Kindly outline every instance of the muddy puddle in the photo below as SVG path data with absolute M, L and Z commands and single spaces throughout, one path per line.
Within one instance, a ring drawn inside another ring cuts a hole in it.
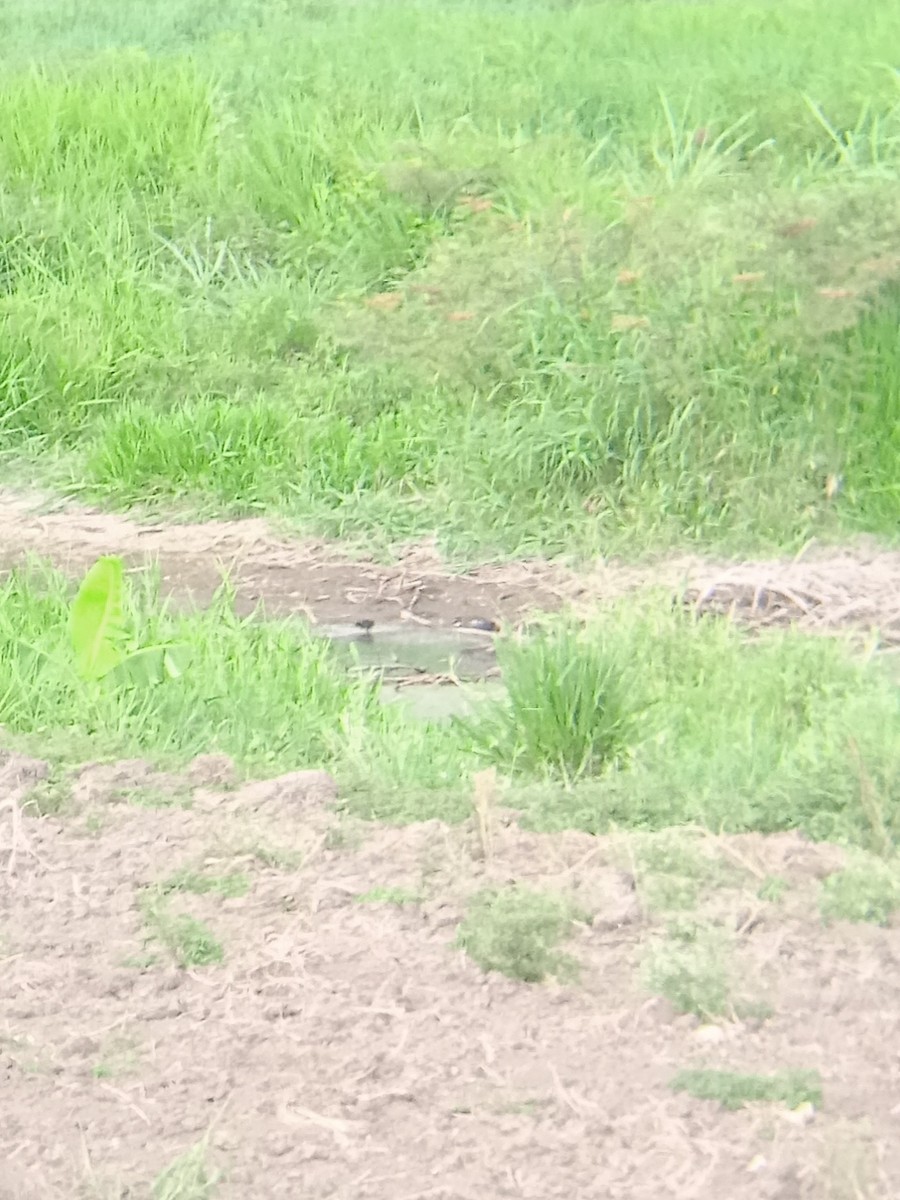
M 419 628 L 406 626 L 375 626 L 365 629 L 352 625 L 318 626 L 316 633 L 331 642 L 350 672 L 363 674 L 374 672 L 381 676 L 383 702 L 403 704 L 411 717 L 424 721 L 439 722 L 470 713 L 481 700 L 502 694 L 492 634 L 480 630 Z

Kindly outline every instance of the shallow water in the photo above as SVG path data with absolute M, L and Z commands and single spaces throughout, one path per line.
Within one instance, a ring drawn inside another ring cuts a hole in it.
M 350 661 L 363 668 L 380 668 L 393 675 L 401 673 L 452 674 L 461 679 L 484 679 L 496 666 L 493 635 L 466 629 L 434 629 L 425 627 L 393 626 L 377 626 L 367 632 L 353 625 L 319 626 L 316 631 L 319 635 L 328 638 L 336 648 L 345 651 Z
M 502 685 L 496 677 L 496 660 L 492 635 L 466 629 L 435 629 L 423 627 L 383 626 L 365 632 L 354 625 L 318 627 L 316 632 L 330 641 L 345 659 L 349 670 L 381 672 L 383 680 L 382 699 L 385 704 L 402 704 L 411 716 L 421 720 L 440 722 L 471 713 L 480 700 L 502 695 Z

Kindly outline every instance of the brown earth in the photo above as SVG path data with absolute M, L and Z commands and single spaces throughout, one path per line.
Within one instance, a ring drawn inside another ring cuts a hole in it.
M 126 517 L 65 503 L 51 508 L 41 497 L 0 491 L 0 570 L 36 556 L 69 572 L 81 572 L 101 554 L 121 554 L 134 569 L 156 563 L 162 574 L 164 591 L 180 602 L 206 604 L 227 574 L 235 588 L 239 610 L 246 613 L 261 604 L 270 615 L 300 614 L 322 625 L 368 620 L 389 624 L 405 621 L 438 627 L 482 617 L 502 624 L 522 622 L 529 614 L 569 607 L 584 613 L 605 602 L 651 588 L 666 588 L 701 611 L 719 612 L 753 624 L 793 624 L 812 631 L 860 631 L 882 647 L 900 646 L 900 552 L 863 541 L 843 550 L 812 545 L 794 559 L 753 562 L 721 562 L 685 555 L 635 566 L 605 560 L 578 570 L 542 560 L 484 565 L 454 572 L 430 543 L 419 543 L 402 549 L 390 566 L 361 556 L 352 558 L 338 544 L 281 537 L 262 519 L 146 526 Z
M 666 938 L 666 913 L 655 908 L 639 839 L 533 834 L 496 808 L 491 837 L 433 822 L 397 829 L 356 823 L 333 809 L 334 785 L 320 772 L 232 788 L 228 761 L 207 755 L 180 777 L 158 775 L 142 762 L 82 769 L 65 819 L 28 817 L 26 790 L 46 772 L 42 763 L 0 756 L 0 1196 L 5 1200 L 137 1200 L 276 1200 L 482 1200 L 509 1197 L 645 1200 L 886 1200 L 900 1193 L 900 928 L 823 923 L 817 910 L 822 878 L 841 867 L 843 852 L 792 836 L 719 838 L 682 832 L 711 870 L 696 919 L 717 930 L 732 964 L 734 1012 L 706 1023 L 682 1014 L 642 983 L 645 957 Z M 456 928 L 474 891 L 513 882 L 571 895 L 586 919 L 575 925 L 568 949 L 581 966 L 578 981 L 529 984 L 482 971 L 455 946 Z M 689 1066 L 768 1074 L 786 1068 L 820 1071 L 824 1097 L 820 1110 L 756 1102 L 735 1113 L 671 1089 L 674 1073 Z M 179 965 L 157 934 L 186 915 L 206 923 L 225 951 L 219 965 Z M 237 872 L 250 884 L 245 895 L 194 894 L 190 882 Z M 760 884 L 773 875 L 787 884 L 781 900 L 759 899 Z M 169 925 L 148 918 L 150 897 Z

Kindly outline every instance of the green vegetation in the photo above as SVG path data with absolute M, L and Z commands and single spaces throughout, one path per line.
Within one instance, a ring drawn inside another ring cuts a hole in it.
M 779 1072 L 771 1075 L 741 1074 L 716 1069 L 687 1069 L 679 1072 L 670 1084 L 674 1090 L 686 1092 L 698 1099 L 717 1101 L 723 1108 L 734 1111 L 750 1103 L 766 1102 L 783 1104 L 792 1109 L 806 1102 L 821 1108 L 822 1090 L 819 1074 L 815 1071 L 793 1071 Z
M 187 914 L 171 912 L 163 896 L 152 892 L 143 902 L 144 923 L 149 935 L 167 949 L 179 966 L 184 968 L 215 965 L 224 961 L 224 948 L 204 923 Z
M 506 693 L 504 701 L 483 706 L 476 718 L 456 722 L 476 754 L 504 767 L 531 773 L 549 771 L 569 782 L 585 775 L 597 775 L 623 755 L 636 733 L 640 711 L 639 680 L 631 678 L 617 646 L 604 644 L 601 628 L 588 638 L 577 630 L 559 626 L 525 640 L 508 640 L 499 646 L 498 659 Z
M 645 978 L 648 989 L 667 998 L 679 1012 L 692 1013 L 705 1019 L 723 1015 L 729 1006 L 730 986 L 728 966 L 728 946 L 721 930 L 688 922 L 671 925 L 668 937 L 652 947 L 645 963 Z
M 884 855 L 900 839 L 896 755 L 900 709 L 897 689 L 877 662 L 861 663 L 838 641 L 777 632 L 750 640 L 728 622 L 696 621 L 655 599 L 613 607 L 577 632 L 560 623 L 544 637 L 514 645 L 512 700 L 491 702 L 468 722 L 447 726 L 411 721 L 398 706 L 382 705 L 375 681 L 347 675 L 339 657 L 298 622 L 237 618 L 226 591 L 203 613 L 176 614 L 160 604 L 152 583 L 143 580 L 123 598 L 125 619 L 147 645 L 179 644 L 189 648 L 188 666 L 180 675 L 156 679 L 83 679 L 65 662 L 71 594 L 59 575 L 23 571 L 0 584 L 0 726 L 28 747 L 61 760 L 142 755 L 177 763 L 212 749 L 228 753 L 249 770 L 273 772 L 305 765 L 330 766 L 341 777 L 347 804 L 356 814 L 391 819 L 463 818 L 469 813 L 469 779 L 488 744 L 493 759 L 512 780 L 510 800 L 537 829 L 657 829 L 689 822 L 727 831 L 801 829 L 814 837 L 855 843 Z M 57 767 L 54 787 L 37 800 L 56 806 L 65 784 Z M 570 669 L 558 648 L 576 648 Z
M 187 892 L 200 895 L 213 893 L 224 898 L 233 898 L 245 895 L 249 889 L 250 884 L 246 874 L 236 871 L 230 871 L 223 874 L 206 873 L 201 870 L 182 869 L 174 873 L 158 885 L 159 895 L 167 895 L 173 892 Z
M 375 0 L 345 5 L 228 0 L 200 9 L 188 0 L 157 0 L 125 14 L 108 0 L 77 6 L 42 0 L 0 26 L 0 455 L 9 480 L 24 477 L 111 504 L 187 514 L 261 513 L 382 548 L 428 533 L 457 558 L 527 553 L 642 553 L 674 545 L 767 549 L 864 530 L 895 537 L 900 524 L 899 259 L 895 176 L 900 162 L 900 77 L 883 62 L 883 46 L 900 42 L 900 13 L 884 4 L 863 23 L 849 0 L 834 0 L 825 16 L 803 0 L 653 4 Z M 890 855 L 900 835 L 895 752 L 900 714 L 896 689 L 877 665 L 859 666 L 843 647 L 776 633 L 749 642 L 722 622 L 695 622 L 655 602 L 612 610 L 583 629 L 556 623 L 531 640 L 500 642 L 508 695 L 447 728 L 409 722 L 297 624 L 237 619 L 226 589 L 207 613 L 175 616 L 142 579 L 130 596 L 117 560 L 103 560 L 74 599 L 58 576 L 21 572 L 0 585 L 0 723 L 9 735 L 61 762 L 139 753 L 174 762 L 217 748 L 256 773 L 323 764 L 339 774 L 346 805 L 360 815 L 404 820 L 467 815 L 470 773 L 486 760 L 510 780 L 509 797 L 536 829 L 657 829 L 688 822 L 725 830 L 799 829 Z M 707 881 L 683 872 L 653 872 L 662 907 L 690 907 Z M 48 812 L 66 802 L 56 781 L 32 802 Z
M 577 914 L 563 897 L 516 886 L 502 889 L 482 891 L 471 900 L 464 920 L 458 930 L 457 944 L 485 971 L 495 971 L 526 982 L 539 982 L 549 976 L 571 978 L 577 974 L 577 963 L 559 950 L 559 944 L 566 936 Z
M 636 881 L 643 905 L 650 910 L 673 911 L 694 909 L 704 895 L 716 888 L 740 883 L 741 875 L 735 867 L 708 853 L 697 843 L 697 839 L 674 832 L 638 837 L 628 844 L 636 873 Z
M 0 588 L 0 721 L 11 731 L 32 735 L 60 729 L 67 745 L 85 753 L 128 754 L 142 749 L 183 759 L 216 747 L 256 766 L 330 758 L 341 722 L 378 720 L 381 712 L 371 685 L 348 681 L 324 645 L 299 624 L 274 624 L 237 618 L 226 591 L 205 613 L 176 616 L 159 603 L 153 583 L 128 597 L 128 621 L 154 644 L 185 643 L 190 649 L 190 666 L 181 676 L 152 684 L 82 679 L 66 663 L 69 605 L 65 581 L 57 575 L 26 572 L 13 574 Z
M 865 530 L 896 536 L 900 504 L 895 465 L 900 445 L 896 172 L 900 157 L 900 87 L 883 48 L 900 43 L 900 12 L 882 3 L 862 22 L 852 0 L 833 0 L 826 15 L 805 0 L 648 4 L 399 0 L 336 5 L 230 0 L 198 9 L 193 0 L 155 0 L 127 12 L 108 0 L 78 6 L 44 0 L 0 21 L 0 449 L 8 469 L 111 504 L 209 512 L 272 512 L 314 530 L 387 544 L 434 531 L 453 554 L 640 551 L 679 542 L 764 547 Z
M 368 905 L 387 905 L 401 907 L 415 905 L 421 902 L 422 896 L 417 892 L 409 889 L 398 887 L 376 887 L 358 895 L 354 898 L 356 903 Z
M 776 876 L 768 876 L 761 884 L 757 893 L 759 899 L 771 903 L 777 903 L 781 900 L 788 889 L 788 884 L 783 878 Z
M 900 908 L 900 865 L 896 859 L 885 861 L 868 855 L 859 857 L 845 869 L 826 878 L 822 887 L 821 908 L 822 916 L 827 920 L 866 921 L 888 926 L 892 914 Z
M 151 1194 L 152 1200 L 209 1200 L 214 1194 L 219 1177 L 218 1173 L 211 1171 L 207 1164 L 208 1148 L 205 1142 L 201 1142 L 184 1153 L 167 1166 L 152 1183 Z

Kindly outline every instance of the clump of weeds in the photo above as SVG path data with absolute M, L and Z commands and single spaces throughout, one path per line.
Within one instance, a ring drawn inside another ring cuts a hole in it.
M 172 912 L 162 895 L 157 895 L 143 904 L 144 923 L 149 936 L 162 945 L 181 968 L 217 965 L 224 960 L 224 949 L 222 945 L 205 923 L 188 914 Z
M 895 859 L 884 861 L 868 855 L 852 863 L 843 870 L 829 876 L 823 883 L 820 904 L 821 914 L 826 921 L 843 920 L 887 925 L 893 913 L 900 908 L 900 867 Z
M 742 1074 L 724 1070 L 708 1069 L 684 1069 L 675 1076 L 670 1085 L 676 1092 L 686 1092 L 697 1099 L 717 1101 L 726 1110 L 735 1111 L 751 1103 L 767 1102 L 784 1104 L 792 1110 L 805 1103 L 820 1107 L 822 1103 L 821 1080 L 817 1071 L 788 1071 L 771 1074 Z
M 495 971 L 526 982 L 539 982 L 550 976 L 571 979 L 577 974 L 577 963 L 560 949 L 560 945 L 570 933 L 572 924 L 580 916 L 571 904 L 560 896 L 516 886 L 481 892 L 474 897 L 458 930 L 457 943 L 484 971 Z
M 666 997 L 678 1012 L 695 1014 L 704 1019 L 722 1016 L 729 1008 L 730 982 L 727 967 L 727 944 L 720 930 L 686 921 L 672 924 L 666 939 L 659 942 L 651 949 L 645 963 L 645 981 L 649 990 Z
M 552 774 L 568 782 L 602 772 L 625 757 L 634 738 L 644 706 L 636 696 L 638 689 L 620 653 L 595 632 L 590 636 L 573 626 L 557 625 L 526 639 L 512 638 L 499 644 L 497 655 L 506 690 L 505 698 L 485 704 L 473 717 L 455 719 L 475 755 L 505 769 L 540 775 Z

